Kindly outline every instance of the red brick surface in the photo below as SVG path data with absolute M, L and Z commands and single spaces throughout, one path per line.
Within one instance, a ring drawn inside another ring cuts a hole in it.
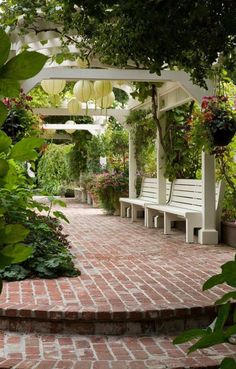
M 162 230 L 152 229 L 147 229 L 140 223 L 130 223 L 130 219 L 122 219 L 118 217 L 104 215 L 100 209 L 96 209 L 83 205 L 71 203 L 64 211 L 71 223 L 65 226 L 65 232 L 69 234 L 72 242 L 72 250 L 76 257 L 76 263 L 82 273 L 81 277 L 71 278 L 62 278 L 50 280 L 27 280 L 19 282 L 5 283 L 3 292 L 0 298 L 0 314 L 6 316 L 36 317 L 40 318 L 61 319 L 63 312 L 63 318 L 69 319 L 82 318 L 86 320 L 96 317 L 105 320 L 113 319 L 118 320 L 131 316 L 134 320 L 144 316 L 163 316 L 181 314 L 182 309 L 212 305 L 216 298 L 222 294 L 225 289 L 222 285 L 207 292 L 201 292 L 202 283 L 210 276 L 220 270 L 220 265 L 234 256 L 235 250 L 226 246 L 208 246 L 196 244 L 184 244 L 184 234 L 179 233 L 169 236 L 164 236 Z
M 108 337 L 101 336 L 57 335 L 30 335 L 5 332 L 0 334 L 0 368 L 35 369 L 57 369 L 61 368 L 68 369 L 162 369 L 213 367 L 218 365 L 223 354 L 232 357 L 236 351 L 225 345 L 220 345 L 194 353 L 189 356 L 185 354 L 187 345 L 176 346 L 172 345 L 172 338 L 160 337 L 116 337 L 112 336 Z

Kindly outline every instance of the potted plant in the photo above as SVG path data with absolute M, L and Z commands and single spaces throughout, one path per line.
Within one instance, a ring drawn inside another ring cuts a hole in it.
M 220 147 L 228 145 L 234 137 L 236 130 L 236 113 L 231 104 L 228 97 L 222 95 L 220 96 L 205 96 L 202 101 L 201 108 L 201 112 L 196 112 L 192 118 L 191 123 L 193 123 L 193 127 L 192 131 L 193 139 L 199 147 L 203 147 L 207 151 L 211 153 L 215 153 L 216 147 Z

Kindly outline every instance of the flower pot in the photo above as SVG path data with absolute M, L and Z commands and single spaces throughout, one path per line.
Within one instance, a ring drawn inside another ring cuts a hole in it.
M 221 222 L 221 242 L 226 244 L 230 246 L 236 247 L 236 222 L 232 222 L 224 221 L 225 222 Z
M 213 132 L 211 129 L 211 133 L 213 140 L 213 144 L 216 146 L 227 146 L 231 141 L 235 134 L 235 130 L 227 129 L 220 129 Z

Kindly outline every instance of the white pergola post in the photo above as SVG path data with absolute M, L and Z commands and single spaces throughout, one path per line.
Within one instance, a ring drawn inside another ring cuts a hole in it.
M 202 183 L 203 211 L 202 228 L 199 232 L 199 243 L 204 244 L 218 244 L 218 232 L 216 229 L 216 220 L 215 199 L 216 195 L 215 194 L 215 159 L 213 155 L 210 155 L 202 151 Z
M 129 130 L 129 198 L 137 198 L 136 189 L 137 170 L 136 153 L 134 139 L 134 132 L 131 130 Z
M 166 179 L 164 175 L 165 170 L 165 166 L 164 149 L 162 145 L 161 144 L 158 129 L 157 131 L 157 203 L 162 204 L 166 204 Z M 162 129 L 162 133 L 164 136 L 166 125 L 166 115 L 162 114 L 159 118 Z

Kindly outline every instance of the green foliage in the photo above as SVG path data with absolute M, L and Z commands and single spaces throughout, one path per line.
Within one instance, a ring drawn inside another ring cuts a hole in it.
M 119 198 L 123 196 L 128 196 L 128 178 L 127 174 L 123 173 L 108 173 L 106 172 L 101 174 L 96 175 L 94 179 L 94 186 L 91 191 L 98 197 L 100 204 L 104 210 L 113 215 L 115 211 L 119 210 Z
M 128 102 L 129 98 L 128 94 L 123 90 L 119 88 L 115 87 L 113 87 L 113 91 L 115 96 L 115 99 L 116 103 L 120 103 L 122 108 L 124 108 L 125 104 Z
M 126 122 L 131 128 L 131 132 L 134 136 L 135 147 L 137 164 L 137 168 L 141 175 L 155 175 L 156 169 L 154 163 L 156 156 L 156 144 L 157 129 L 155 121 L 152 118 L 150 111 L 144 110 L 135 110 L 130 112 Z M 154 171 L 151 174 L 150 171 Z
M 178 68 L 191 73 L 192 79 L 199 84 L 204 85 L 204 78 L 209 75 L 213 64 L 222 54 L 222 60 L 229 70 L 235 71 L 235 31 L 234 2 L 226 0 L 211 0 L 204 2 L 198 0 L 194 2 L 186 0 L 149 2 L 131 0 L 127 1 L 107 0 L 94 2 L 79 0 L 49 1 L 45 2 L 39 1 L 33 3 L 26 0 L 22 0 L 19 4 L 18 0 L 3 0 L 1 4 L 1 24 L 12 28 L 16 27 L 18 16 L 24 14 L 24 21 L 21 26 L 21 32 L 27 32 L 29 26 L 33 27 L 36 31 L 40 31 L 38 25 L 43 18 L 55 30 L 55 24 L 61 26 L 56 28 L 58 33 L 64 41 L 62 45 L 62 52 L 56 57 L 59 62 L 68 57 L 68 44 L 73 42 L 80 50 L 81 56 L 88 60 L 94 55 L 99 55 L 102 62 L 120 67 L 133 66 L 148 68 L 152 72 L 160 73 L 163 68 L 171 69 Z M 74 29 L 74 34 L 70 31 Z
M 102 139 L 104 146 L 104 152 L 107 159 L 107 169 L 111 171 L 113 170 L 118 171 L 126 171 L 128 162 L 128 134 L 118 122 L 113 118 L 109 118 L 107 129 L 102 137 Z
M 63 145 L 49 144 L 46 150 L 40 159 L 38 163 L 37 173 L 37 177 L 39 185 L 45 193 L 51 195 L 55 195 L 60 193 L 60 189 L 72 181 L 69 160 L 70 151 L 72 150 L 72 145 Z
M 75 268 L 72 255 L 69 250 L 70 246 L 67 240 L 67 236 L 62 233 L 62 228 L 57 219 L 51 217 L 38 215 L 33 212 L 28 212 L 27 216 L 22 216 L 20 220 L 24 226 L 28 229 L 28 234 L 25 240 L 26 245 L 31 252 L 30 258 L 22 262 L 18 256 L 17 264 L 9 266 L 0 272 L 1 278 L 8 280 L 20 280 L 31 277 L 50 278 L 54 278 L 60 276 L 77 276 L 80 274 L 79 270 Z M 20 255 L 19 250 L 22 255 L 22 249 L 17 250 L 17 255 Z
M 224 283 L 233 288 L 233 290 L 224 294 L 221 298 L 216 301 L 216 304 L 219 305 L 217 316 L 213 323 L 209 325 L 206 329 L 194 329 L 183 333 L 174 339 L 174 344 L 179 344 L 194 340 L 188 350 L 188 353 L 201 349 L 213 346 L 221 343 L 234 344 L 234 337 L 236 333 L 236 309 L 235 304 L 231 304 L 231 301 L 236 301 L 236 293 L 235 289 L 236 285 L 236 254 L 235 259 L 227 262 L 221 266 L 221 273 L 211 277 L 203 284 L 203 290 L 207 290 Z M 236 361 L 231 358 L 224 358 L 220 365 L 220 369 L 231 369 L 236 368 Z
M 105 152 L 104 141 L 101 136 L 93 136 L 89 141 L 87 145 L 87 164 L 86 168 L 88 172 L 99 173 L 102 169 L 100 163 L 100 157 L 104 157 L 105 156 Z
M 171 181 L 177 178 L 196 178 L 198 172 L 201 167 L 201 150 L 195 146 L 195 144 L 189 139 L 189 130 L 190 128 L 188 120 L 191 115 L 193 107 L 192 103 L 174 109 L 168 112 L 167 113 L 167 122 L 166 131 L 164 139 L 165 147 L 168 148 L 165 152 L 165 176 Z

